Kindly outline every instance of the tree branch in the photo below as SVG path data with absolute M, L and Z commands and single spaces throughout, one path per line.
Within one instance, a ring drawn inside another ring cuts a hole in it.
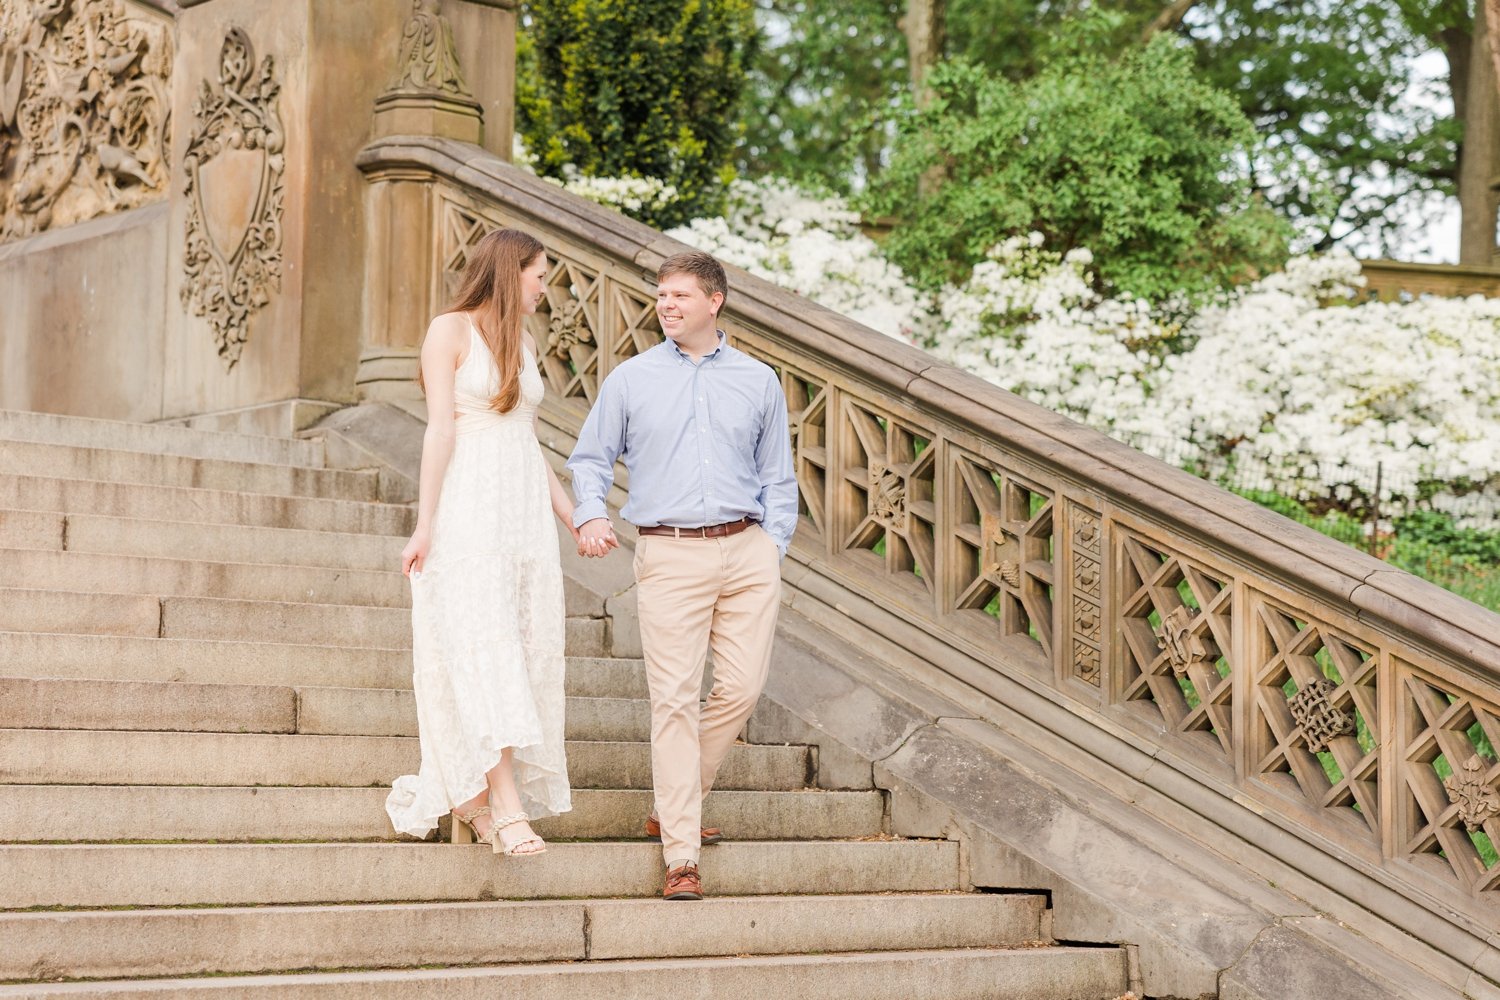
M 1142 44 L 1148 42 L 1156 34 L 1163 31 L 1175 30 L 1181 23 L 1187 13 L 1197 4 L 1200 0 L 1174 0 L 1158 13 L 1142 32 L 1141 39 Z

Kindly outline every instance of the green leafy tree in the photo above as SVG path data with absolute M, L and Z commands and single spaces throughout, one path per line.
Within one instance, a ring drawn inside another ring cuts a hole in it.
M 523 10 L 523 29 L 518 60 L 517 124 L 543 175 L 561 176 L 569 165 L 588 177 L 656 177 L 675 187 L 677 198 L 666 207 L 643 210 L 643 221 L 665 228 L 716 210 L 723 183 L 733 175 L 731 160 L 740 136 L 738 112 L 745 81 L 745 60 L 752 54 L 756 38 L 751 0 L 532 0 Z
M 1255 153 L 1253 176 L 1257 190 L 1295 226 L 1305 247 L 1322 251 L 1354 235 L 1369 247 L 1399 242 L 1424 193 L 1454 193 L 1457 144 L 1462 128 L 1443 107 L 1441 84 L 1422 100 L 1411 100 L 1411 62 L 1430 46 L 1391 0 L 1206 0 L 1187 10 L 1177 31 L 1191 42 L 1204 78 L 1235 96 L 1263 139 Z
M 906 42 L 898 24 L 904 4 L 899 0 L 800 0 L 791 4 L 761 0 L 757 9 L 762 35 L 748 83 L 750 95 L 744 106 L 745 139 L 737 155 L 741 170 L 754 175 L 772 174 L 790 178 L 808 186 L 846 194 L 864 178 L 880 171 L 891 139 L 888 127 L 908 90 Z
M 910 107 L 899 127 L 893 160 L 861 200 L 865 211 L 898 219 L 885 247 L 896 262 L 929 288 L 963 278 L 990 248 L 1006 237 L 1039 231 L 1054 249 L 1090 248 L 1102 280 L 1126 293 L 1157 299 L 1179 292 L 1202 293 L 1278 265 L 1285 259 L 1287 227 L 1253 197 L 1244 164 L 1256 133 L 1231 96 L 1204 83 L 1196 72 L 1190 50 L 1166 34 L 1111 60 L 1090 43 L 1100 29 L 1097 22 L 1069 35 L 1038 74 L 1017 83 L 961 59 L 940 65 L 926 79 L 930 90 L 923 108 Z
M 1423 100 L 1411 100 L 1412 60 L 1438 47 L 1453 61 L 1467 59 L 1472 28 L 1469 0 L 946 0 L 946 58 L 963 58 L 1013 82 L 1035 77 L 1067 46 L 1065 26 L 1094 11 L 1113 16 L 1093 19 L 1094 43 L 1103 53 L 1128 54 L 1159 33 L 1189 40 L 1202 77 L 1234 96 L 1264 141 L 1256 147 L 1251 178 L 1259 197 L 1296 226 L 1301 247 L 1321 249 L 1353 238 L 1365 247 L 1398 244 L 1425 195 L 1454 193 L 1460 121 L 1444 109 L 1447 91 L 1463 106 L 1464 68 L 1459 66 Z M 744 172 L 826 177 L 841 170 L 856 181 L 877 172 L 895 151 L 894 94 L 906 93 L 910 84 L 901 31 L 906 2 L 807 0 L 789 4 L 761 2 L 765 40 L 752 67 L 751 84 L 758 109 L 750 114 L 740 161 Z M 800 138 L 840 131 L 857 133 L 848 147 Z M 858 40 L 878 38 L 884 42 L 878 63 Z M 784 123 L 798 138 L 788 143 L 774 137 Z M 778 86 L 787 79 L 816 81 L 806 88 Z M 835 178 L 829 185 L 845 192 L 851 183 Z

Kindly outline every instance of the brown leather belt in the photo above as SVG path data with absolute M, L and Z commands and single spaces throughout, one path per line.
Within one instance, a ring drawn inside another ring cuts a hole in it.
M 759 522 L 747 517 L 732 522 L 696 528 L 679 528 L 664 526 L 638 527 L 638 533 L 642 535 L 665 536 L 679 538 L 718 538 L 736 535 Z

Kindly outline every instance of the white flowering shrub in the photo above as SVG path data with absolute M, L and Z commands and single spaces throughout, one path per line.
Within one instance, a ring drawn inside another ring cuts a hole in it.
M 859 216 L 840 199 L 811 196 L 783 180 L 773 179 L 754 182 L 736 181 L 730 185 L 726 214 L 723 218 L 700 219 L 667 232 L 672 236 L 884 333 L 910 341 L 924 339 L 933 319 L 928 298 L 915 290 L 897 267 L 885 259 L 878 245 L 858 228 Z
M 809 196 L 783 181 L 736 182 L 725 218 L 698 220 L 669 234 L 895 337 L 918 343 L 959 367 L 1174 463 L 1202 469 L 1234 470 L 1236 486 L 1346 504 L 1378 490 L 1388 512 L 1417 497 L 1475 527 L 1500 527 L 1500 300 L 1425 298 L 1405 303 L 1357 302 L 1362 279 L 1357 261 L 1343 253 L 1293 259 L 1284 270 L 1196 310 L 1184 302 L 1156 303 L 1099 294 L 1087 249 L 1061 255 L 1044 247 L 1039 233 L 997 245 L 963 283 L 930 300 L 917 291 L 858 227 L 856 218 L 840 200 Z

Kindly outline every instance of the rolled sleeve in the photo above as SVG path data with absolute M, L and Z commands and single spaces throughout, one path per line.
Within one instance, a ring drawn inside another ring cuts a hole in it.
M 614 464 L 624 448 L 626 424 L 626 388 L 622 379 L 610 375 L 601 386 L 598 399 L 588 415 L 567 465 L 571 474 L 575 505 L 573 520 L 574 527 L 580 527 L 590 520 L 609 516 L 605 498 L 614 480 Z
M 795 473 L 786 402 L 778 380 L 772 377 L 768 382 L 765 404 L 765 415 L 755 457 L 761 485 L 760 502 L 765 513 L 762 526 L 775 540 L 784 558 L 798 521 L 798 489 Z

